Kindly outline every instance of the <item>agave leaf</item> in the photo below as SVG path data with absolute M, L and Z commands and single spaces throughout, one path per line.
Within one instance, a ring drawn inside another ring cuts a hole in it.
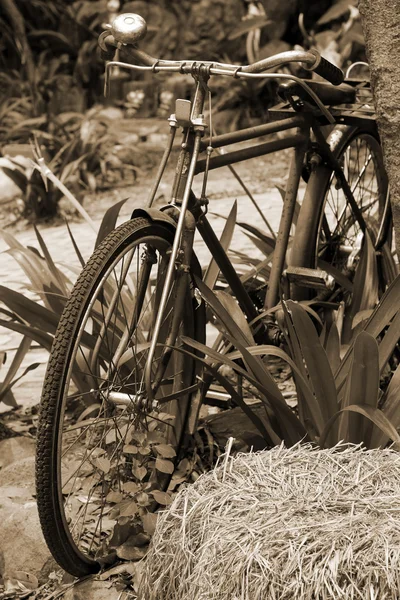
M 272 407 L 276 415 L 284 435 L 286 443 L 294 443 L 293 439 L 298 440 L 307 438 L 307 433 L 303 426 L 287 405 L 280 391 L 265 366 L 261 364 L 265 373 L 259 373 L 257 367 L 254 374 L 250 367 L 257 358 L 251 356 L 244 347 L 236 343 L 234 344 L 240 346 L 239 350 L 249 371 L 247 371 L 234 362 L 229 359 L 223 354 L 217 352 L 211 348 L 189 338 L 182 337 L 182 341 L 186 344 L 215 360 L 216 364 L 225 364 L 244 377 L 251 384 L 258 389 Z
M 65 276 L 61 272 L 56 266 L 40 233 L 35 224 L 34 227 L 35 233 L 47 264 L 49 269 L 58 285 L 61 292 L 64 296 L 68 296 L 68 291 L 65 282 Z
M 25 174 L 21 170 L 17 168 L 13 169 L 6 167 L 1 167 L 3 171 L 13 182 L 24 194 L 27 189 L 28 184 L 28 180 Z
M 13 386 L 24 377 L 29 372 L 39 367 L 41 363 L 33 363 L 24 369 L 23 373 L 19 376 L 13 380 L 8 383 L 7 386 L 2 386 L 0 390 L 0 402 L 2 401 L 6 404 L 10 406 L 16 407 L 18 406 L 13 395 L 10 395 L 10 392 Z
M 226 253 L 231 243 L 236 221 L 237 213 L 237 201 L 235 200 L 225 223 L 223 231 L 220 239 L 220 243 Z M 205 284 L 211 289 L 213 289 L 218 278 L 219 272 L 220 270 L 214 257 L 212 257 L 203 279 Z
M 287 305 L 284 300 L 281 305 L 284 314 L 284 318 L 287 331 L 283 331 L 286 341 L 288 347 L 295 363 L 300 370 L 304 379 L 308 381 L 307 373 L 304 364 L 303 356 L 297 336 L 291 318 L 289 314 Z M 297 380 L 297 375 L 294 373 L 294 378 L 298 395 L 298 407 L 299 417 L 302 423 L 305 423 L 311 421 L 311 416 L 309 412 L 308 407 L 299 383 Z
M 268 258 L 272 261 L 272 252 L 271 252 L 269 244 L 265 242 L 265 241 L 247 233 L 245 235 L 249 238 L 256 247 L 261 252 Z
M 237 264 L 244 264 L 248 266 L 252 266 L 255 267 L 260 263 L 260 259 L 256 258 L 253 257 L 232 248 L 231 247 L 230 252 L 230 253 Z
M 275 445 L 279 444 L 281 441 L 278 435 L 277 435 L 269 424 L 265 425 L 261 419 L 255 414 L 238 393 L 226 377 L 225 377 L 205 359 L 198 355 L 190 352 L 186 349 L 181 347 L 177 347 L 176 350 L 183 352 L 203 363 L 205 367 L 213 377 L 215 379 L 223 386 L 230 395 L 234 403 L 241 408 L 262 435 L 266 441 L 270 441 Z M 184 343 L 193 346 L 190 342 L 195 341 L 185 337 Z M 238 366 L 233 363 L 235 367 Z
M 107 210 L 102 220 L 98 233 L 95 244 L 96 249 L 106 236 L 115 228 L 117 219 L 120 211 L 122 207 L 129 198 L 125 198 L 112 206 Z
M 317 25 L 324 25 L 329 23 L 343 16 L 349 12 L 349 7 L 355 5 L 355 0 L 340 0 L 337 2 L 326 11 L 322 17 L 321 16 L 317 22 Z
M 368 320 L 371 316 L 373 312 L 373 309 L 367 309 L 361 311 L 357 313 L 353 319 L 352 326 L 353 329 L 358 325 Z
M 333 322 L 330 327 L 327 337 L 326 344 L 325 348 L 329 364 L 330 364 L 332 372 L 335 374 L 340 365 L 340 341 L 338 329 L 335 322 Z
M 50 282 L 50 286 L 44 285 L 43 288 L 43 292 L 38 292 L 40 296 L 46 303 L 53 312 L 60 317 L 64 309 L 67 298 L 66 296 L 60 294 L 59 288 L 55 287 L 54 282 Z
M 376 338 L 391 321 L 397 313 L 399 309 L 400 285 L 400 274 L 396 279 L 392 282 L 382 297 L 365 325 L 363 330 L 369 333 Z M 342 361 L 339 369 L 335 377 L 337 389 L 341 390 L 346 379 L 352 354 L 352 349 L 353 345 L 351 344 Z
M 309 301 L 300 301 L 299 303 L 306 312 L 311 316 L 323 327 L 323 323 L 320 316 L 319 316 L 317 312 L 313 310 L 309 304 Z
M 67 163 L 65 167 L 60 171 L 59 179 L 62 184 L 68 183 L 69 178 L 77 172 L 82 164 L 89 159 L 91 153 L 87 152 L 76 159 Z M 53 165 L 52 166 L 54 169 Z
M 230 340 L 232 344 L 236 345 L 242 356 L 245 363 L 253 374 L 259 385 L 257 387 L 265 396 L 273 408 L 279 423 L 283 438 L 286 444 L 295 444 L 306 437 L 307 433 L 304 427 L 288 406 L 278 387 L 266 366 L 259 357 L 253 357 L 241 343 L 232 338 Z
M 386 417 L 397 431 L 400 425 L 400 364 L 396 370 L 390 382 L 383 399 L 383 406 L 382 411 Z M 383 431 L 374 428 L 371 438 L 370 447 L 374 448 L 379 447 L 385 447 L 388 441 L 390 436 L 386 435 Z
M 13 245 L 9 250 L 5 251 L 12 256 L 18 263 L 30 281 L 33 289 L 39 292 L 43 290 L 43 286 L 48 283 L 52 276 L 44 260 L 40 258 L 36 253 L 22 246 L 22 251 L 18 242 L 18 245 Z M 1 232 L 1 233 L 8 243 L 11 235 L 7 233 L 5 237 L 5 232 Z M 50 306 L 47 302 L 44 296 L 44 301 L 48 308 L 50 308 Z
M 361 257 L 355 273 L 353 288 L 353 293 L 350 308 L 345 314 L 342 335 L 342 343 L 349 343 L 354 335 L 358 333 L 358 329 L 352 329 L 353 320 L 358 312 L 374 308 L 378 301 L 379 280 L 376 253 L 370 237 L 367 230 L 364 236 L 361 252 Z
M 17 322 L 0 319 L 0 326 L 10 329 L 28 337 L 37 342 L 41 346 L 50 352 L 51 349 L 53 338 L 52 336 L 37 329 L 29 325 L 27 325 Z
M 333 277 L 338 284 L 344 289 L 352 293 L 354 288 L 354 284 L 349 278 L 345 276 L 341 270 L 335 267 L 328 262 L 321 260 L 323 259 L 318 259 L 317 263 L 319 268 L 325 271 Z
M 222 305 L 235 322 L 240 328 L 248 341 L 253 344 L 254 340 L 251 330 L 246 319 L 237 302 L 231 295 L 224 291 L 216 291 L 215 293 L 217 298 Z
M 21 341 L 14 357 L 6 375 L 3 381 L 0 385 L 0 399 L 1 401 L 1 396 L 4 390 L 11 383 L 20 367 L 22 362 L 30 348 L 32 341 L 29 337 L 24 336 Z
M 346 393 L 342 408 L 350 405 L 359 404 L 376 407 L 378 402 L 379 380 L 378 344 L 373 336 L 364 331 L 357 335 L 354 345 L 352 367 L 349 375 Z M 344 413 L 340 419 L 339 430 L 339 438 L 349 442 L 357 444 L 363 442 L 368 446 L 370 441 L 371 431 L 371 424 L 365 422 L 361 415 L 351 414 Z
M 48 333 L 54 334 L 58 325 L 59 317 L 45 307 L 27 298 L 18 292 L 0 285 L 0 300 L 26 322 L 36 328 Z
M 36 29 L 28 33 L 28 38 L 39 38 L 37 39 L 47 38 L 56 42 L 58 50 L 60 50 L 60 45 L 63 52 L 68 52 L 74 56 L 75 56 L 76 52 L 69 39 L 64 35 L 60 33 L 50 30 L 46 30 Z
M 72 244 L 77 255 L 79 261 L 83 269 L 84 265 L 85 267 L 85 262 L 80 251 L 78 246 L 74 238 L 69 225 L 67 221 L 66 220 L 66 224 L 67 228 Z
M 325 423 L 329 420 L 332 415 L 336 413 L 338 407 L 337 402 L 338 402 L 335 384 L 333 374 L 325 351 L 320 342 L 314 325 L 302 306 L 290 300 L 287 303 L 287 308 L 291 315 L 295 332 L 298 339 L 313 390 L 320 405 Z M 330 433 L 330 439 L 333 444 L 333 439 L 337 430 L 335 425 Z
M 340 416 L 343 411 L 350 411 L 358 413 L 362 415 L 368 419 L 387 435 L 388 438 L 396 442 L 397 448 L 398 450 L 400 446 L 400 437 L 398 433 L 381 409 L 371 407 L 371 406 L 364 404 L 359 405 L 353 405 L 347 406 L 338 411 L 335 415 L 333 415 L 326 425 L 318 444 L 322 447 L 326 447 L 326 442 L 329 431 L 336 419 Z
M 284 360 L 291 368 L 294 376 L 297 376 L 296 381 L 299 385 L 303 394 L 313 421 L 313 430 L 308 432 L 313 436 L 316 434 L 320 435 L 325 425 L 320 405 L 314 395 L 307 380 L 294 361 L 290 358 L 288 354 L 281 349 L 277 347 L 269 345 L 261 345 L 248 348 L 246 349 L 252 356 L 263 355 L 269 355 L 278 357 Z M 241 357 L 241 353 L 237 350 L 226 355 L 231 360 L 236 360 Z M 309 424 L 309 420 L 303 424 L 306 428 Z
M 276 242 L 274 238 L 262 231 L 258 228 L 253 225 L 247 223 L 241 222 L 237 222 L 238 225 L 255 236 L 255 237 L 261 241 L 265 243 L 266 254 L 271 254 L 275 249 Z
M 228 36 L 228 40 L 234 40 L 247 33 L 254 30 L 260 29 L 268 24 L 272 24 L 272 21 L 266 17 L 258 16 L 247 19 L 247 18 L 241 21 Z
M 385 332 L 382 340 L 379 345 L 379 368 L 381 374 L 385 366 L 392 355 L 400 339 L 400 305 L 399 310 L 391 323 Z
M 207 303 L 209 305 L 228 333 L 244 345 L 251 345 L 252 341 L 252 338 L 248 338 L 221 303 L 216 295 L 209 287 L 205 285 L 203 281 L 196 277 L 196 284 L 201 294 Z

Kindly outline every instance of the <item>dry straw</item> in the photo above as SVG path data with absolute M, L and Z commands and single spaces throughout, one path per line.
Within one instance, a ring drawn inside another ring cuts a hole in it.
M 308 445 L 300 445 L 287 449 L 282 446 L 266 451 L 232 457 L 227 453 L 215 470 L 200 477 L 196 483 L 181 491 L 167 510 L 161 514 L 151 548 L 147 558 L 140 587 L 139 598 L 147 600 L 279 600 L 359 599 L 380 600 L 400 598 L 400 454 L 390 449 L 364 451 L 360 447 L 341 444 L 332 449 L 321 450 Z

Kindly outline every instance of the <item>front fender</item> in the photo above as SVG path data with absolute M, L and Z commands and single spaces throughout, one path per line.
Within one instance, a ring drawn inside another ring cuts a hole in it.
M 137 208 L 132 212 L 131 219 L 139 217 L 146 218 L 153 222 L 160 222 L 167 223 L 173 226 L 174 230 L 176 227 L 176 222 L 167 214 L 160 209 L 152 208 Z

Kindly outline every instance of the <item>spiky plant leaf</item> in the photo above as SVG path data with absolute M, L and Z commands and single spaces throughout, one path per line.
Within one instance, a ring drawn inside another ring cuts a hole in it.
M 237 214 L 237 201 L 235 200 L 225 223 L 223 231 L 220 240 L 221 245 L 226 253 L 230 246 L 235 226 Z M 219 272 L 220 270 L 214 257 L 212 257 L 205 274 L 204 278 L 204 283 L 211 289 L 213 289 L 218 278 Z
M 97 236 L 95 244 L 95 248 L 99 247 L 98 246 L 109 233 L 115 228 L 118 216 L 122 207 L 126 202 L 130 198 L 125 198 L 110 207 L 106 212 L 103 217 Z
M 345 397 L 343 402 L 341 408 L 352 405 L 359 404 L 370 406 L 374 408 L 377 406 L 379 387 L 379 374 L 378 345 L 374 337 L 364 331 L 358 334 L 354 344 L 352 366 L 348 378 Z M 343 413 L 340 419 L 339 430 L 339 439 L 343 439 L 344 441 L 357 444 L 363 442 L 368 446 L 371 435 L 371 430 L 370 423 L 366 423 L 360 414 L 348 413 Z

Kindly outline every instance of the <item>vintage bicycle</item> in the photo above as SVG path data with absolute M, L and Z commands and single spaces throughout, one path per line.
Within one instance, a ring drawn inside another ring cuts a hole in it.
M 390 254 L 392 224 L 387 182 L 368 82 L 343 81 L 343 72 L 313 51 L 290 51 L 244 66 L 207 62 L 158 60 L 135 46 L 146 33 L 146 22 L 135 14 L 120 15 L 98 41 L 107 62 L 106 76 L 114 66 L 141 72 L 191 74 L 194 82 L 193 99 L 178 99 L 170 119 L 169 139 L 148 198 L 129 220 L 113 230 L 95 251 L 80 274 L 59 323 L 44 382 L 37 438 L 37 501 L 43 533 L 55 560 L 67 571 L 79 577 L 95 571 L 116 558 L 116 522 L 135 539 L 139 548 L 147 542 L 152 512 L 162 500 L 176 465 L 182 481 L 186 475 L 180 459 L 193 441 L 202 404 L 213 399 L 212 378 L 204 374 L 201 349 L 186 351 L 182 341 L 189 338 L 203 344 L 206 339 L 206 292 L 220 279 L 230 292 L 258 343 L 280 345 L 281 335 L 273 310 L 279 304 L 281 286 L 293 300 L 316 299 L 315 306 L 351 301 L 354 274 L 363 238 L 368 230 L 378 260 L 382 292 L 395 275 L 397 267 Z M 207 218 L 207 178 L 213 169 L 293 147 L 293 152 L 277 239 L 269 238 L 275 250 L 267 276 L 260 271 L 251 278 L 241 278 Z M 271 110 L 265 124 L 215 136 L 206 111 L 211 95 L 208 84 L 211 77 L 278 79 L 281 102 Z M 169 203 L 160 209 L 153 206 L 177 133 L 182 136 Z M 205 286 L 203 271 L 193 249 L 194 232 L 198 231 L 215 261 Z M 303 80 L 289 74 L 272 71 L 294 61 L 328 81 Z M 288 249 L 299 184 L 303 177 L 307 184 L 289 254 Z M 202 191 L 198 198 L 192 191 L 193 177 L 202 175 Z M 230 150 L 213 156 L 212 152 L 230 145 Z M 246 146 L 232 150 L 231 145 L 246 141 Z M 113 60 L 117 47 L 124 60 Z

